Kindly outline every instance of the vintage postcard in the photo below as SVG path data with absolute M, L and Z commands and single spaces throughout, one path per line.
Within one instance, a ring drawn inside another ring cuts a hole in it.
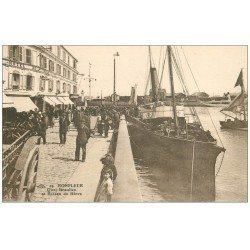
M 247 46 L 173 46 L 169 45 L 155 46 L 78 46 L 56 45 L 4 45 L 2 49 L 2 90 L 2 135 L 2 202 L 15 202 L 247 202 L 247 184 L 248 180 L 247 149 L 248 113 L 247 104 Z

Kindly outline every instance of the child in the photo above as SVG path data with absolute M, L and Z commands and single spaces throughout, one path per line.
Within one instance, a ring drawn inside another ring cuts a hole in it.
M 105 155 L 99 160 L 102 162 L 103 166 L 101 173 L 100 183 L 102 183 L 103 177 L 104 172 L 108 170 L 111 170 L 111 177 L 110 177 L 113 182 L 115 180 L 117 176 L 117 172 L 116 168 L 114 164 L 114 159 L 110 153 L 109 153 Z
M 103 180 L 101 184 L 99 189 L 99 193 L 96 199 L 97 202 L 111 202 L 111 197 L 113 193 L 113 183 L 111 179 L 112 171 L 110 170 L 108 170 L 103 173 Z

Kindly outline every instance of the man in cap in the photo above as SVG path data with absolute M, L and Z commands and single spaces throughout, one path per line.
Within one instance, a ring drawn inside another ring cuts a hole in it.
M 70 122 L 68 118 L 64 112 L 60 117 L 59 120 L 59 130 L 60 144 L 65 144 L 66 142 L 66 136 L 68 131 L 68 127 L 70 124 Z

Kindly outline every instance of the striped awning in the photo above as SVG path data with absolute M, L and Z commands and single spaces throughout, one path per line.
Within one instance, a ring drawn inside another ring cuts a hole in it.
M 67 103 L 68 104 L 73 105 L 71 104 L 75 104 L 68 98 L 70 97 L 63 97 L 63 98 Z
M 54 96 L 50 96 L 49 99 L 53 101 L 55 104 L 56 105 L 60 105 L 64 104 L 60 101 Z
M 11 100 L 13 100 L 14 104 L 15 109 L 16 107 L 17 112 L 22 112 L 24 111 L 29 112 L 27 111 L 38 109 L 38 107 L 34 104 L 30 98 L 31 97 L 25 96 L 11 96 Z
M 69 104 L 65 101 L 64 97 L 58 96 L 57 95 L 57 99 L 65 105 L 67 105 Z
M 53 106 L 57 105 L 49 98 L 51 97 L 44 96 L 44 101 Z

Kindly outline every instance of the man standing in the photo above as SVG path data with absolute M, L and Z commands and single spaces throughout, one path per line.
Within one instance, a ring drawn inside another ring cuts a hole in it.
M 76 139 L 76 143 L 75 160 L 78 161 L 79 161 L 80 155 L 80 149 L 82 149 L 82 161 L 84 162 L 86 158 L 86 145 L 90 136 L 90 131 L 88 127 L 82 122 L 81 122 L 77 128 L 78 132 L 78 134 Z
M 70 122 L 68 118 L 64 112 L 61 117 L 60 115 L 59 122 L 59 130 L 60 144 L 65 144 L 66 142 L 66 136 L 68 131 L 68 127 L 70 124 Z
M 46 144 L 46 131 L 47 127 L 46 118 L 47 117 L 43 116 L 39 118 L 37 126 L 37 133 L 39 137 L 37 143 L 38 144 L 40 144 L 41 138 L 43 139 L 43 144 Z

